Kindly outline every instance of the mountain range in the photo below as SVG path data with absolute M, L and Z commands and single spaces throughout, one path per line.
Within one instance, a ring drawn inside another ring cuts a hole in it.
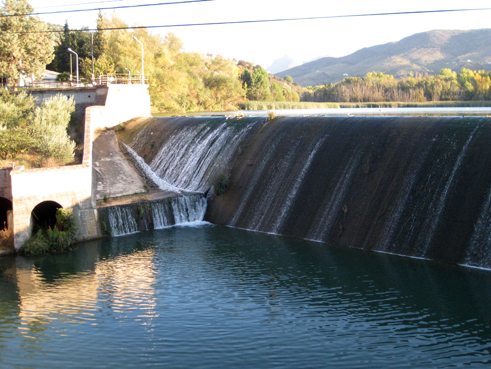
M 282 78 L 289 75 L 302 86 L 313 86 L 339 82 L 347 76 L 357 76 L 362 77 L 371 72 L 380 72 L 398 77 L 421 74 L 438 74 L 442 69 L 447 68 L 458 72 L 463 68 L 474 70 L 491 70 L 491 29 L 465 30 L 437 30 L 415 34 L 398 41 L 361 49 L 349 55 L 337 58 L 331 57 L 326 57 L 285 70 L 275 74 Z

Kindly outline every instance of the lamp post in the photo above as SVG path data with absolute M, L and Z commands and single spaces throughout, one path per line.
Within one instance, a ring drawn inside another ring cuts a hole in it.
M 128 70 L 129 78 L 129 84 L 131 84 L 131 73 L 129 69 L 127 68 L 124 69 L 127 70 Z
M 76 71 L 77 87 L 79 83 L 79 76 L 78 59 L 78 54 L 75 52 L 70 48 L 68 48 L 68 51 L 71 53 L 75 54 L 76 58 Z
M 141 79 L 141 83 L 144 84 L 144 52 L 143 43 L 134 36 L 133 37 L 134 39 L 141 44 L 142 52 L 142 70 Z
M 94 33 L 92 31 L 91 34 L 91 50 L 92 66 L 92 81 L 94 81 L 94 51 L 93 53 L 94 44 L 93 37 Z

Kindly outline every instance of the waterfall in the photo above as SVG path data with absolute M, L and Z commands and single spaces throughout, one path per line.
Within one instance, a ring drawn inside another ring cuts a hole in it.
M 474 232 L 470 241 L 470 246 L 467 251 L 465 259 L 463 263 L 465 265 L 473 265 L 479 267 L 491 266 L 491 254 L 489 251 L 491 247 L 491 188 L 487 195 L 477 222 L 475 223 Z
M 197 222 L 203 220 L 206 210 L 206 200 L 203 196 L 197 195 L 192 196 L 186 196 L 174 198 L 171 202 L 172 207 L 175 220 L 175 224 L 181 224 Z
M 149 202 L 141 202 L 117 206 L 112 206 L 99 209 L 100 214 L 106 227 L 106 232 L 113 236 L 121 236 L 151 229 L 160 229 L 176 225 L 191 224 L 200 224 L 203 220 L 206 209 L 206 200 L 203 195 L 199 194 L 185 196 L 177 196 Z
M 309 155 L 298 176 L 295 180 L 293 187 L 290 190 L 284 202 L 281 207 L 278 218 L 277 218 L 272 227 L 273 233 L 278 234 L 285 220 L 287 214 L 290 210 L 293 202 L 298 192 L 300 187 L 304 181 L 305 176 L 307 172 L 310 168 L 312 161 L 321 145 L 322 145 L 326 137 L 322 137 L 316 142 L 314 146 L 310 151 Z
M 491 126 L 484 117 L 278 117 L 270 121 L 260 118 L 157 118 L 145 125 L 128 146 L 138 163 L 160 188 L 180 194 L 208 191 L 217 175 L 226 174 L 231 179 L 228 189 L 223 195 L 208 197 L 208 205 L 202 195 L 181 196 L 166 204 L 152 204 L 150 225 L 159 228 L 203 218 L 213 223 L 270 233 L 286 235 L 345 246 L 491 268 L 491 144 Z M 138 157 L 138 152 L 156 143 L 154 150 L 146 152 L 147 162 Z
M 138 218 L 134 213 L 134 209 L 128 206 L 122 207 L 115 206 L 108 211 L 109 229 L 110 234 L 114 236 L 118 236 L 130 234 L 138 232 L 139 228 L 136 219 Z
M 332 193 L 325 199 L 320 207 L 320 212 L 316 215 L 309 232 L 307 238 L 311 240 L 322 241 L 331 230 L 335 218 L 345 204 L 344 205 L 344 200 L 356 169 L 359 165 L 363 152 L 363 148 L 357 148 L 354 153 L 349 159 L 339 179 L 335 182 L 336 185 Z M 346 206 L 344 211 L 347 212 Z
M 151 204 L 151 209 L 154 227 L 154 229 L 159 229 L 168 227 L 174 225 L 178 225 L 199 222 L 203 220 L 206 210 L 206 199 L 200 195 L 192 195 L 190 196 L 175 197 L 166 202 L 156 202 Z
M 393 211 L 389 217 L 386 225 L 378 242 L 376 249 L 380 251 L 390 252 L 392 247 L 398 247 L 392 243 L 394 234 L 401 221 L 402 215 L 406 206 L 415 182 L 423 164 L 427 157 L 434 142 L 434 140 L 429 140 L 418 152 L 416 156 L 412 161 L 408 170 L 408 174 L 402 186 L 401 191 L 397 198 Z
M 469 136 L 467 140 L 463 146 L 459 154 L 441 194 L 437 199 L 436 206 L 434 212 L 428 221 L 429 225 L 430 223 L 429 231 L 425 232 L 424 241 L 424 250 L 422 253 L 423 256 L 426 256 L 429 247 L 432 240 L 434 236 L 438 225 L 442 216 L 444 206 L 445 206 L 449 190 L 452 185 L 453 185 L 456 174 L 459 169 L 466 154 L 470 144 L 479 126 L 476 126 Z
M 152 229 L 159 229 L 175 225 L 189 224 L 203 221 L 207 205 L 205 197 L 202 193 L 194 193 L 190 189 L 177 186 L 158 176 L 146 162 L 129 146 L 129 145 L 122 143 L 145 175 L 155 183 L 159 189 L 180 195 L 170 197 L 162 200 L 145 203 L 140 202 L 135 204 L 107 207 L 105 212 L 107 217 L 109 226 L 107 232 L 114 236 L 126 235 L 144 230 Z
M 240 121 L 235 120 L 224 120 L 217 122 L 198 122 L 198 127 L 183 127 L 172 134 L 149 165 L 152 171 L 162 180 L 172 184 L 176 187 L 190 191 L 204 192 L 209 188 L 211 180 L 222 171 L 226 170 L 231 158 L 246 135 L 254 125 L 239 125 Z
M 175 186 L 166 181 L 158 176 L 145 162 L 132 148 L 127 145 L 123 143 L 123 144 L 128 151 L 135 160 L 140 168 L 145 174 L 149 178 L 157 185 L 160 190 L 169 191 L 181 194 L 184 189 Z

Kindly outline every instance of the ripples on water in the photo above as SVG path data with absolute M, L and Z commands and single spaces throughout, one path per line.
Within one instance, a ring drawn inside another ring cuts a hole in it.
M 485 367 L 491 363 L 491 273 L 374 253 L 334 248 L 321 244 L 213 226 L 203 226 L 196 228 L 174 228 L 82 244 L 73 253 L 29 259 L 0 258 L 0 368 L 142 368 L 146 367 L 191 368 L 412 368 Z

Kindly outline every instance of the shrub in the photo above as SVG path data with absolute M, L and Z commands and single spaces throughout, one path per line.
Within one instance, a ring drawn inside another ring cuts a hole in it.
M 223 194 L 228 190 L 230 183 L 230 176 L 223 173 L 220 173 L 216 178 L 213 185 L 214 186 L 214 190 L 216 195 L 219 196 Z
M 73 244 L 76 240 L 76 227 L 71 209 L 58 209 L 56 213 L 56 222 L 54 228 L 40 229 L 20 250 L 21 255 L 37 255 L 49 253 L 58 253 L 71 250 Z
M 63 72 L 59 74 L 58 74 L 56 78 L 57 83 L 58 82 L 62 82 L 69 81 L 70 77 L 70 73 L 68 72 Z
M 4 230 L 0 230 L 0 249 L 12 249 L 14 248 L 14 244 L 13 235 L 12 231 L 8 229 L 2 229 Z
M 31 96 L 24 92 L 17 94 L 0 93 L 0 124 L 7 128 L 18 127 L 24 127 L 28 125 L 35 107 L 35 100 Z
M 46 157 L 52 157 L 65 164 L 73 160 L 74 156 L 75 142 L 70 139 L 67 133 L 67 127 L 70 121 L 71 115 L 75 110 L 75 102 L 73 97 L 69 99 L 60 94 L 47 100 L 39 107 L 35 109 L 33 124 L 34 134 L 37 140 L 40 153 Z

